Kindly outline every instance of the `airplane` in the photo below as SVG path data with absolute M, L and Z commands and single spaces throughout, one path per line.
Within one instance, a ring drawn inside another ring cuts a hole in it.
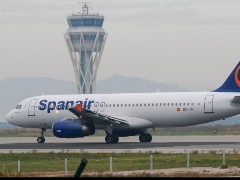
M 32 128 L 37 128 L 41 129 L 41 133 L 37 138 L 37 143 L 45 143 L 44 133 L 47 129 L 51 129 L 55 137 L 62 138 L 78 138 L 93 135 L 96 129 L 101 129 L 106 132 L 105 142 L 110 144 L 113 143 L 118 143 L 120 137 L 134 136 L 139 135 L 139 141 L 143 143 L 152 142 L 152 135 L 146 131 L 150 128 L 165 127 L 180 127 L 196 125 L 206 123 L 223 119 L 240 114 L 240 61 L 224 83 L 217 89 L 212 91 L 196 92 L 166 92 L 144 93 L 130 93 L 108 94 L 83 94 L 61 95 L 46 95 L 31 97 L 20 102 L 16 107 L 7 114 L 6 119 L 10 124 L 21 127 Z

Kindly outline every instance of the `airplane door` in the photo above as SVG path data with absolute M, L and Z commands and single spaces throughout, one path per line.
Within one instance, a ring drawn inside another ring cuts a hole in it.
M 99 108 L 101 112 L 103 112 L 105 107 L 105 102 L 101 102 L 100 104 L 100 108 Z
M 98 112 L 99 107 L 99 103 L 97 102 L 95 102 L 94 105 L 94 112 Z
M 213 110 L 213 99 L 214 95 L 206 95 L 204 105 L 204 113 L 214 113 Z
M 30 102 L 28 109 L 28 116 L 35 116 L 35 107 L 37 100 L 38 99 L 32 99 Z

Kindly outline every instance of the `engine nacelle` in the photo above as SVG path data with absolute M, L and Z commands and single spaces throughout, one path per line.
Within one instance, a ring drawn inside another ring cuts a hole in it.
M 133 136 L 141 134 L 143 132 L 139 129 L 131 129 L 127 130 L 129 129 L 123 130 L 114 129 L 112 132 L 113 135 L 117 135 L 118 137 L 122 137 Z
M 53 123 L 52 127 L 52 131 L 54 135 L 55 136 L 61 138 L 75 138 L 82 137 L 90 135 L 93 135 L 95 132 L 95 126 L 92 124 L 83 123 L 79 122 L 66 120 L 61 120 L 63 121 L 57 121 Z

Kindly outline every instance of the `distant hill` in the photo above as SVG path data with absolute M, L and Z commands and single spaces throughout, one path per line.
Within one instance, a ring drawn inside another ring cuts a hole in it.
M 10 78 L 0 81 L 0 121 L 5 121 L 5 117 L 8 112 L 12 109 L 21 101 L 26 98 L 43 94 L 47 95 L 54 94 L 76 94 L 77 92 L 76 87 L 76 83 L 74 82 L 42 77 L 34 78 L 20 77 L 22 78 Z M 123 93 L 152 92 L 156 92 L 159 88 L 159 92 L 164 91 L 184 91 L 184 90 L 175 86 L 167 85 L 169 84 L 158 83 L 150 81 L 135 77 L 127 77 L 115 75 L 107 79 L 97 82 L 96 89 L 96 93 Z
M 160 92 L 172 92 L 176 91 L 179 92 L 188 91 L 187 89 L 179 88 L 179 87 L 163 83 L 159 83 L 143 79 L 136 77 L 127 77 L 116 75 L 113 76 L 105 80 L 97 82 L 96 88 L 96 92 L 99 93 L 137 93 L 156 92 L 157 90 Z

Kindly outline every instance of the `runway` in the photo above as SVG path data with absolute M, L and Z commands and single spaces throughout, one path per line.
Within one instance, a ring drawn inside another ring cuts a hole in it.
M 69 139 L 65 139 L 53 137 L 45 137 L 46 140 L 45 143 L 36 143 L 36 137 L 24 138 L 0 138 L 0 152 L 5 153 L 34 152 L 52 152 L 50 151 L 59 152 L 83 152 L 83 151 L 91 153 L 104 152 L 109 153 L 113 152 L 117 153 L 136 152 L 147 152 L 147 151 L 167 153 L 183 153 L 190 152 L 193 150 L 197 150 L 201 152 L 206 153 L 211 150 L 217 150 L 221 151 L 230 152 L 234 150 L 240 150 L 240 136 L 153 136 L 153 139 L 151 143 L 139 143 L 138 136 L 128 137 L 119 137 L 119 143 L 115 144 L 106 144 L 103 136 L 101 137 L 89 137 Z

